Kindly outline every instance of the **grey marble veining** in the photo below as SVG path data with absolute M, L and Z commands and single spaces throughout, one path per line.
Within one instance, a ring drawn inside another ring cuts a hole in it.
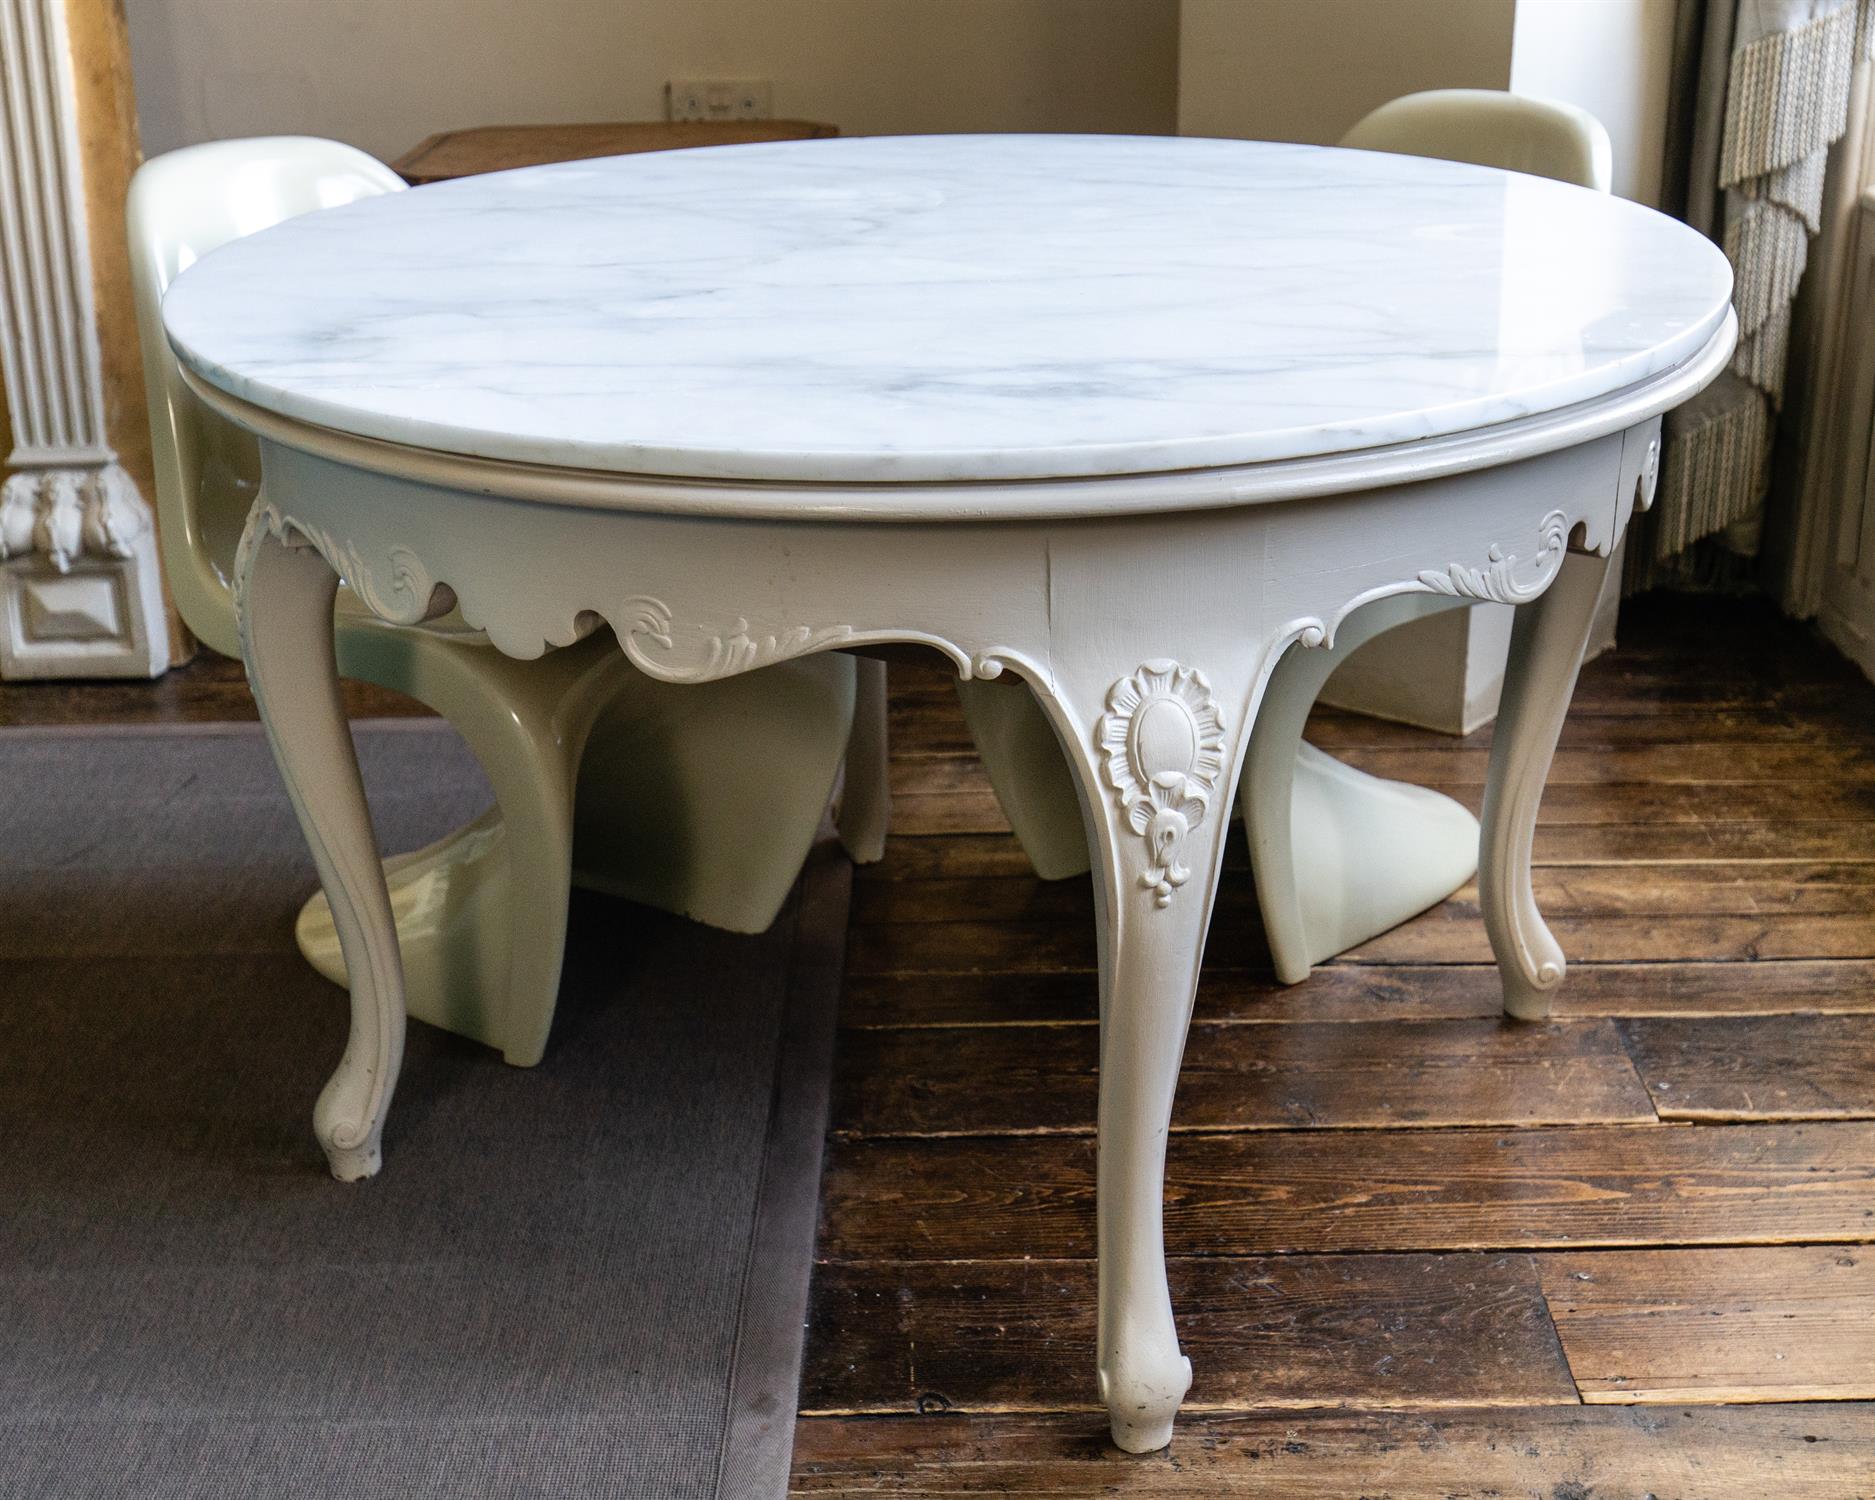
M 213 384 L 270 410 L 362 435 L 487 457 L 649 474 L 810 481 L 1029 479 L 1205 467 L 1341 452 L 1494 424 L 1596 397 L 1656 374 L 1695 353 L 1723 323 L 1732 279 L 1721 252 L 1692 230 L 1639 206 L 1543 180 L 1418 158 L 1256 143 L 1170 138 L 964 136 L 850 139 L 649 154 L 461 180 L 310 215 L 225 246 L 179 277 L 163 307 L 172 340 L 187 363 Z

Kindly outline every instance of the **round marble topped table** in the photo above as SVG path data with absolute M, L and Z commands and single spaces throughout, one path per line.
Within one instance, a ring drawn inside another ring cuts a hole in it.
M 1513 1008 L 1538 1014 L 1564 966 L 1530 891 L 1531 841 L 1538 802 L 1611 551 L 1654 485 L 1660 416 L 1714 378 L 1735 340 L 1727 262 L 1705 238 L 1647 209 L 1545 180 L 1398 156 L 1191 138 L 959 137 L 858 139 L 615 158 L 472 179 L 313 214 L 218 249 L 176 281 L 163 312 L 196 392 L 261 437 L 265 482 L 241 550 L 238 586 L 248 672 L 339 926 L 352 986 L 352 1035 L 314 1121 L 339 1176 L 370 1175 L 401 1056 L 404 1016 L 395 931 L 335 682 L 329 615 L 339 574 L 384 619 L 414 625 L 456 607 L 504 653 L 531 658 L 608 623 L 637 667 L 671 683 L 709 680 L 808 652 L 908 642 L 935 648 L 966 678 L 1016 673 L 1036 695 L 1074 769 L 1095 854 L 1101 979 L 1098 1382 L 1120 1447 L 1163 1447 L 1189 1381 L 1164 1276 L 1161 1185 L 1172 1099 L 1237 776 L 1267 678 L 1285 650 L 1323 645 L 1363 605 L 1416 592 L 1520 604 L 1484 808 L 1479 899 Z

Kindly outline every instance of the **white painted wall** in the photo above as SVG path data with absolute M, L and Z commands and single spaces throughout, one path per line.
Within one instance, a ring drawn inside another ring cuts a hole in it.
M 826 120 L 854 134 L 998 130 L 1171 132 L 1176 122 L 1178 0 L 126 0 L 145 149 L 150 154 L 206 139 L 269 133 L 310 133 L 347 141 L 381 156 L 395 156 L 432 132 L 485 124 L 664 118 L 664 83 L 672 77 L 772 78 L 776 115 Z
M 1615 192 L 1651 203 L 1659 196 L 1675 0 L 1184 0 L 1180 15 L 1180 133 L 1332 143 L 1373 107 L 1406 93 L 1445 86 L 1503 89 L 1561 99 L 1592 111 L 1608 127 L 1614 147 Z
M 1588 110 L 1608 129 L 1611 145 L 1614 193 L 1656 207 L 1660 201 L 1676 0 L 1517 0 L 1509 86 L 1514 92 L 1562 100 Z M 1595 656 L 1615 645 L 1619 591 L 1612 587 L 1603 597 L 1586 654 Z
M 1184 0 L 1180 15 L 1179 131 L 1187 134 L 1332 144 L 1369 110 L 1402 94 L 1441 87 L 1504 88 L 1509 80 L 1515 0 Z
M 1559 99 L 1591 111 L 1607 126 L 1613 147 L 1614 192 L 1652 205 L 1659 201 L 1669 88 L 1675 0 L 1517 0 L 1509 79 L 1511 91 Z

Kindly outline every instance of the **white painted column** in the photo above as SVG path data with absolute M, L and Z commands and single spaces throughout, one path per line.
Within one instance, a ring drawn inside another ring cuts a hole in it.
M 156 676 L 168 666 L 168 642 L 152 513 L 108 443 L 74 93 L 63 0 L 0 0 L 0 367 L 16 441 L 0 491 L 0 678 Z

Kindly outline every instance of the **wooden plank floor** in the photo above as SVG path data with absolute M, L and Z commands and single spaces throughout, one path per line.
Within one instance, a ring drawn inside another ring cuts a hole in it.
M 1009 835 L 941 673 L 894 666 L 895 832 L 886 861 L 858 875 L 793 1489 L 812 1497 L 1134 1496 L 1154 1500 L 1875 1500 L 1875 690 L 1807 633 L 1761 606 L 1641 601 L 1624 612 L 1622 649 L 1585 669 L 1537 834 L 1539 895 L 1573 963 L 1550 1024 L 1504 1023 L 1471 889 L 1288 989 L 1269 979 L 1240 842 L 1212 932 L 1171 1142 L 1166 1222 L 1180 1327 L 1197 1379 L 1170 1452 L 1139 1459 L 1112 1450 L 1093 1396 L 1094 956 L 1087 882 L 1038 883 Z M 0 687 L 0 725 L 252 718 L 239 666 L 208 655 L 158 683 Z M 1424 782 L 1478 806 L 1489 733 L 1456 741 L 1356 716 L 1322 713 L 1311 737 L 1364 769 Z M 348 687 L 355 714 L 422 711 L 390 694 Z
M 1286 990 L 1271 982 L 1240 843 L 1218 908 L 1179 1093 L 1168 1172 L 1167 1231 L 1180 1332 L 1197 1377 L 1170 1453 L 1131 1459 L 1108 1447 L 1093 1391 L 1095 982 L 1089 885 L 1035 881 L 1013 843 L 940 671 L 894 667 L 894 834 L 886 861 L 858 875 L 794 1483 L 799 1496 L 1534 1497 L 1557 1500 L 1875 1496 L 1875 689 L 1806 632 L 1759 606 L 1643 601 L 1625 613 L 1622 649 L 1586 668 L 1550 782 L 1537 842 L 1539 896 L 1573 964 L 1550 1024 L 1505 1023 L 1472 888 Z M 1478 808 L 1490 733 L 1455 740 L 1350 715 L 1318 713 L 1311 737 L 1361 768 L 1430 785 Z

